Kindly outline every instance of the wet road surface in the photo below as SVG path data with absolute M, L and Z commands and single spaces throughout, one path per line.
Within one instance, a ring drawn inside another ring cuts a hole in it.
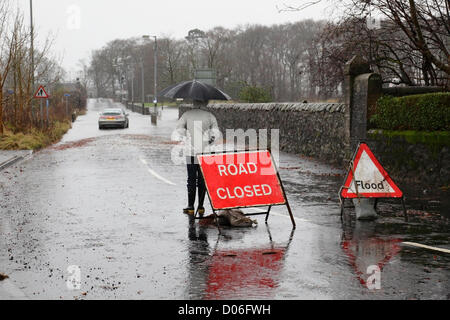
M 171 151 L 174 146 L 170 139 L 179 112 L 174 108 L 165 108 L 157 126 L 152 126 L 149 117 L 130 112 L 130 129 L 98 130 L 97 122 L 98 112 L 115 104 L 108 100 L 89 100 L 88 115 L 80 116 L 59 144 L 36 153 L 30 158 L 0 173 L 0 272 L 8 275 L 9 286 L 3 291 L 10 294 L 9 298 L 22 296 L 31 299 L 450 299 L 450 254 L 403 244 L 409 242 L 449 249 L 449 225 L 439 215 L 418 210 L 408 204 L 409 222 L 403 221 L 401 205 L 394 201 L 379 203 L 380 218 L 372 222 L 355 221 L 352 209 L 342 222 L 337 194 L 345 174 L 339 170 L 296 155 L 280 154 L 280 172 L 297 224 L 294 232 L 285 207 L 275 207 L 266 226 L 262 215 L 258 219 L 258 227 L 249 229 L 223 229 L 224 236 L 219 237 L 216 227 L 192 222 L 181 212 L 187 201 L 185 166 L 172 164 Z

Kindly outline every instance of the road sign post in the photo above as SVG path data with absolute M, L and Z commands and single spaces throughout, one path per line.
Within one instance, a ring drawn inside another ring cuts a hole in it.
M 48 127 L 49 123 L 49 101 L 50 100 L 46 99 L 46 124 Z
M 216 222 L 218 221 L 216 211 L 221 210 L 242 208 L 263 207 L 268 207 L 267 212 L 245 214 L 248 216 L 253 215 L 266 215 L 266 224 L 270 213 L 272 206 L 286 205 L 294 228 L 297 227 L 278 172 L 275 165 L 270 151 L 266 150 L 256 150 L 254 151 L 238 151 L 218 153 L 202 154 L 197 156 L 199 165 L 204 178 L 208 195 Z
M 39 103 L 39 113 L 41 120 L 41 128 L 45 127 L 44 126 L 44 117 L 42 105 L 42 100 L 40 100 Z

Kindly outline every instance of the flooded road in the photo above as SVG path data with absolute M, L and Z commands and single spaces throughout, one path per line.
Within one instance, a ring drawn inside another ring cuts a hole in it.
M 151 126 L 150 117 L 130 112 L 130 129 L 98 130 L 97 122 L 98 112 L 107 107 L 118 106 L 111 101 L 92 99 L 89 103 L 87 116 L 80 116 L 59 144 L 36 153 L 30 158 L 0 173 L 0 272 L 9 276 L 9 287 L 4 290 L 9 298 L 20 296 L 33 299 L 450 299 L 450 253 L 404 244 L 410 242 L 449 250 L 449 224 L 438 214 L 422 211 L 408 203 L 409 222 L 403 221 L 401 204 L 395 201 L 379 202 L 379 220 L 370 222 L 356 221 L 352 208 L 341 222 L 338 192 L 344 178 L 344 171 L 295 155 L 281 154 L 279 168 L 298 228 L 293 230 L 285 207 L 274 207 L 267 226 L 261 216 L 255 229 L 223 229 L 224 236 L 219 237 L 216 227 L 190 221 L 182 212 L 187 202 L 185 165 L 174 165 L 171 160 L 173 145 L 170 138 L 178 117 L 177 108 L 165 108 L 157 126 Z

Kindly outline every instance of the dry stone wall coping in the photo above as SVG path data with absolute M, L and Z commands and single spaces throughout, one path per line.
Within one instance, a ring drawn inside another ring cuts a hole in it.
M 213 104 L 209 104 L 207 108 L 220 110 L 223 109 L 231 109 L 243 111 L 247 110 L 248 111 L 261 110 L 265 111 L 304 112 L 324 112 L 324 111 L 333 113 L 334 112 L 344 113 L 347 107 L 347 104 L 337 103 L 253 103 L 217 103 Z M 183 105 L 183 107 L 191 107 L 191 105 Z

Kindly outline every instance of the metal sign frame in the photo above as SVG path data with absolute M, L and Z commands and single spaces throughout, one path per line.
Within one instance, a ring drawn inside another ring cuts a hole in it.
M 221 231 L 218 219 L 217 211 L 220 210 L 234 209 L 247 208 L 268 207 L 267 212 L 251 213 L 243 214 L 246 216 L 250 216 L 265 215 L 265 223 L 267 224 L 271 209 L 275 206 L 285 205 L 289 213 L 292 224 L 294 229 L 296 228 L 296 224 L 287 196 L 275 162 L 274 161 L 271 151 L 268 149 L 257 149 L 253 150 L 239 150 L 225 151 L 206 153 L 202 153 L 197 155 L 197 161 L 199 162 L 200 170 L 205 182 L 206 191 L 213 213 L 216 224 L 220 234 Z M 271 158 L 271 162 L 275 171 L 278 182 L 280 186 L 283 197 L 285 201 L 284 203 L 277 203 L 271 204 L 257 205 L 238 207 L 223 208 L 219 209 L 214 208 L 207 182 L 204 174 L 203 169 L 200 163 L 199 157 L 204 156 L 209 156 L 218 155 L 230 153 L 249 153 L 252 152 L 268 152 Z M 196 219 L 208 219 L 202 216 L 197 217 L 199 211 L 197 210 L 194 217 Z
M 340 212 L 341 220 L 342 220 L 345 207 L 346 208 L 350 208 L 353 206 L 345 206 L 345 199 L 356 199 L 365 198 L 369 199 L 371 198 L 375 199 L 374 207 L 375 211 L 379 200 L 380 199 L 385 199 L 396 198 L 401 199 L 402 206 L 404 214 L 405 221 L 408 221 L 408 218 L 404 198 L 403 192 L 398 188 L 389 175 L 384 169 L 378 161 L 373 153 L 365 142 L 360 142 L 357 147 L 348 166 L 348 170 L 346 176 L 344 180 L 344 184 L 340 187 L 338 196 L 340 201 L 341 208 Z M 356 167 L 355 166 L 355 161 L 358 154 L 361 149 L 362 149 L 360 156 L 361 156 L 363 151 L 367 152 L 369 156 L 374 163 L 377 168 L 384 177 L 383 181 L 387 181 L 394 190 L 395 191 L 394 195 L 388 196 L 381 194 L 381 196 L 378 196 L 375 194 L 364 195 L 363 193 L 359 192 L 356 183 L 355 186 L 356 196 L 345 196 L 343 191 L 349 189 L 352 181 L 354 180 Z

